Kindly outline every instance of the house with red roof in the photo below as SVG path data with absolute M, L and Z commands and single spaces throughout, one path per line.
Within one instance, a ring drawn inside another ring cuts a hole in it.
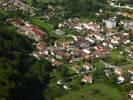
M 13 24 L 13 25 L 19 28 L 17 31 L 17 32 L 27 36 L 30 38 L 36 40 L 34 41 L 39 41 L 40 40 L 45 36 L 46 38 L 46 33 L 39 29 L 38 27 L 28 23 L 21 21 L 23 20 L 17 19 L 11 23 Z
M 22 20 L 18 19 L 17 19 L 13 21 L 12 24 L 17 27 L 24 26 L 25 24 Z
M 128 74 L 129 72 L 132 76 L 133 74 L 133 68 L 129 68 L 131 69 L 128 69 Z
M 86 83 L 90 83 L 91 84 L 93 79 L 92 76 L 88 75 L 90 76 L 85 75 L 84 76 L 81 81 L 82 82 Z

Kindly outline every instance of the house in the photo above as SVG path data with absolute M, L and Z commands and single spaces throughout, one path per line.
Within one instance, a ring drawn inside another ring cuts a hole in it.
M 74 42 L 70 40 L 71 41 L 63 40 L 64 41 L 57 40 L 56 42 L 55 40 L 54 47 L 62 49 L 70 48 L 72 43 Z
M 46 42 L 42 41 L 39 41 L 37 44 L 37 49 L 40 50 L 45 50 L 47 46 Z
M 91 84 L 93 80 L 92 76 L 90 76 L 84 75 L 84 76 L 81 81 L 82 82 L 86 83 L 90 83 Z
M 130 83 L 133 84 L 133 76 L 131 76 L 130 79 Z
M 64 58 L 68 61 L 70 61 L 71 55 L 70 53 L 66 52 L 65 51 Z
M 129 68 L 128 71 L 129 74 L 133 75 L 133 68 Z
M 119 44 L 119 42 L 115 39 L 111 39 L 111 43 L 115 44 Z
M 89 60 L 89 56 L 91 52 L 89 49 L 83 49 L 82 52 L 82 56 L 84 60 Z
M 80 73 L 80 72 L 82 68 L 80 65 L 74 64 L 73 66 L 76 71 L 76 73 Z
M 63 87 L 65 90 L 69 90 L 71 88 L 67 87 L 69 86 L 63 85 Z
M 120 75 L 122 75 L 124 73 L 122 69 L 120 68 L 115 68 L 115 74 Z
M 57 35 L 64 35 L 65 33 L 65 32 L 59 29 L 56 29 L 55 32 Z
M 105 27 L 110 29 L 116 27 L 116 23 L 115 19 L 109 19 L 107 20 L 103 20 L 104 23 L 105 21 Z
M 45 58 L 46 60 L 46 54 L 42 52 L 39 52 L 35 51 L 31 54 L 38 59 L 40 59 L 43 58 L 41 59 Z
M 83 49 L 82 51 L 87 54 L 90 54 L 91 52 L 91 51 L 87 49 Z
M 79 57 L 77 58 L 81 57 L 81 50 L 79 48 L 75 48 L 71 53 L 75 58 Z
M 109 45 L 105 42 L 104 42 L 101 44 L 105 47 Z
M 90 56 L 88 53 L 82 52 L 82 59 L 83 59 L 87 61 L 89 60 Z
M 97 46 L 93 48 L 96 49 L 96 50 L 91 53 L 90 58 L 94 59 L 97 58 L 105 58 L 108 53 L 109 53 L 109 49 L 102 46 Z
M 92 37 L 96 39 L 97 40 L 103 41 L 104 39 L 100 33 L 96 32 L 93 32 L 89 35 Z
M 115 47 L 113 43 L 112 44 L 111 40 L 109 40 L 105 42 L 109 45 L 107 45 L 108 48 L 113 49 Z
M 12 24 L 17 27 L 24 26 L 25 24 L 22 20 L 18 19 L 17 19 L 13 21 Z
M 56 58 L 61 59 L 63 58 L 65 53 L 62 51 L 56 50 L 54 51 Z
M 94 44 L 95 43 L 95 39 L 91 37 L 86 37 L 85 40 L 91 42 L 89 43 Z
M 61 65 L 62 63 L 57 60 L 53 59 L 50 61 L 52 62 L 52 66 L 56 66 L 57 67 Z
M 133 31 L 133 21 L 129 20 L 125 20 L 124 23 L 124 28 L 127 29 L 132 29 Z
M 34 51 L 32 54 L 32 56 L 33 56 L 39 60 L 40 58 L 40 54 L 38 52 Z
M 60 80 L 58 80 L 57 83 L 57 85 L 62 85 L 62 81 Z
M 17 30 L 17 32 L 23 35 L 25 35 L 29 37 L 30 39 L 34 39 L 35 41 L 39 41 L 40 40 L 45 36 L 46 38 L 46 33 L 41 30 L 37 27 L 33 25 L 22 21 L 23 20 L 18 19 L 14 21 L 13 20 L 12 24 L 20 29 Z
M 117 79 L 117 84 L 120 84 L 124 82 L 125 78 L 122 76 L 118 76 Z
M 128 94 L 129 98 L 132 100 L 133 98 L 133 90 L 130 90 Z
M 92 70 L 93 68 L 93 66 L 89 63 L 86 62 L 83 66 L 84 69 L 88 70 Z
M 133 31 L 131 29 L 128 33 L 129 35 L 133 35 Z

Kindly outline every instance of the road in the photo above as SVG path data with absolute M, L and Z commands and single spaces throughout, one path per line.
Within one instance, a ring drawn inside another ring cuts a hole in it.
M 115 4 L 111 2 L 107 2 L 111 5 L 110 6 L 118 8 L 123 8 L 133 10 L 133 7 L 125 6 L 115 5 Z
M 133 66 L 133 64 L 129 64 L 118 66 L 112 65 L 102 60 L 99 61 L 104 64 L 106 68 L 127 68 L 129 66 Z

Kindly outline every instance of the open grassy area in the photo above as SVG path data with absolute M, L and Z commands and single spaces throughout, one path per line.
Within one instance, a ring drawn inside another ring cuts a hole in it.
M 45 30 L 50 33 L 52 30 L 53 32 L 53 25 L 49 24 L 49 23 L 42 20 L 36 18 L 32 18 L 31 21 L 31 23 L 39 27 L 44 30 Z
M 117 50 L 112 50 L 114 51 L 110 52 L 110 54 L 109 54 L 107 59 L 106 60 L 108 63 L 119 66 L 121 65 L 130 64 L 131 62 L 128 58 L 127 59 L 125 55 L 121 55 L 119 51 Z
M 17 28 L 12 25 L 0 25 L 0 29 L 5 29 L 5 30 L 17 32 L 16 31 Z
M 94 68 L 100 69 L 105 68 L 105 65 L 98 60 L 94 61 L 92 61 L 91 64 L 92 64 Z
M 116 89 L 103 83 L 97 83 L 90 85 L 86 86 L 80 90 L 79 91 L 75 91 L 71 92 L 68 94 L 64 96 L 57 98 L 55 99 L 58 100 L 128 100 L 127 97 L 128 96 L 126 96 Z

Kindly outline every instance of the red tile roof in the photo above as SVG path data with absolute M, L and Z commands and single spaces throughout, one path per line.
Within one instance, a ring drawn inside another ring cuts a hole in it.
M 37 35 L 42 36 L 45 34 L 39 30 L 35 28 L 32 28 L 32 31 L 36 33 Z
M 53 63 L 53 66 L 60 66 L 62 63 L 56 60 L 55 60 L 51 63 Z
M 93 81 L 92 80 L 92 76 L 87 76 L 85 75 L 83 79 L 84 80 L 87 82 Z
M 133 35 L 133 31 L 131 31 L 127 32 L 131 35 Z
M 133 68 L 131 68 L 129 69 L 128 70 L 129 73 L 133 73 Z
M 13 22 L 15 22 L 15 24 L 20 25 L 26 25 L 19 19 L 17 19 Z

